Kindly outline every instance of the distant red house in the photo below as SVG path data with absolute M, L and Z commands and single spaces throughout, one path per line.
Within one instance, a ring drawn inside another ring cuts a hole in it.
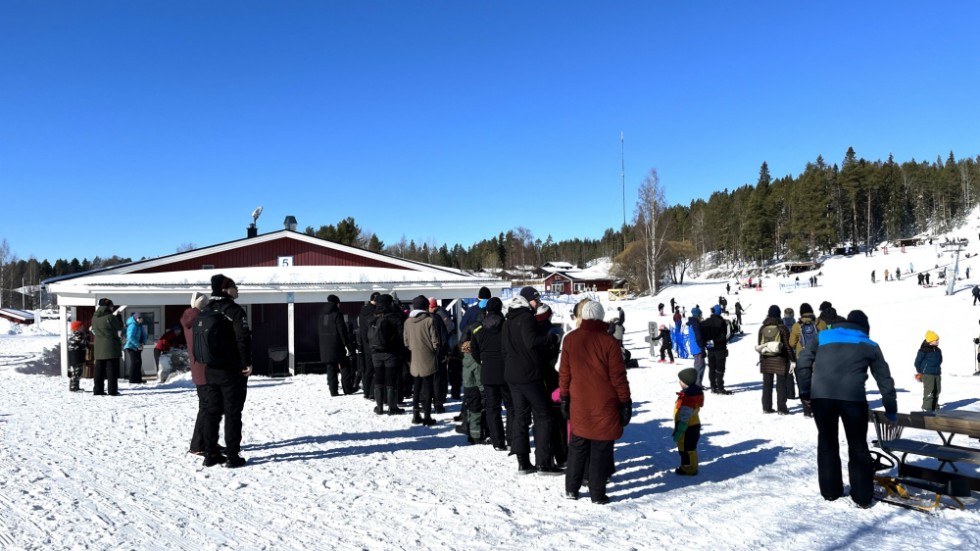
M 586 274 L 582 277 L 575 272 L 570 271 L 568 272 L 553 272 L 544 279 L 544 287 L 546 292 L 568 295 L 592 291 L 600 292 L 608 290 L 615 287 L 615 279 L 608 277 L 602 277 Z
M 2 308 L 0 311 L 0 318 L 5 319 L 14 323 L 23 324 L 34 324 L 34 314 L 31 312 L 15 309 L 7 308 Z

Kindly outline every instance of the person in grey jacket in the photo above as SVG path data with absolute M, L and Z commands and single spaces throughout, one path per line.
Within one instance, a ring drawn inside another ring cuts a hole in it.
M 839 424 L 843 424 L 848 447 L 849 460 L 848 465 L 851 499 L 862 508 L 870 507 L 872 501 L 874 466 L 867 442 L 868 408 L 865 385 L 869 369 L 877 384 L 888 419 L 895 422 L 897 407 L 895 385 L 879 345 L 869 338 L 870 327 L 867 316 L 860 310 L 851 311 L 844 322 L 835 322 L 833 327 L 817 334 L 798 357 L 796 370 L 800 399 L 810 402 L 818 432 L 818 476 L 821 495 L 830 502 L 844 495 L 839 448 Z

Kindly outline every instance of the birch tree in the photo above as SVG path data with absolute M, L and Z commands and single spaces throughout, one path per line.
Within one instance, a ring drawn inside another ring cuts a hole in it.
M 640 239 L 644 247 L 644 253 L 647 282 L 651 295 L 655 295 L 659 289 L 659 274 L 662 267 L 658 266 L 666 253 L 666 247 L 665 243 L 666 235 L 665 221 L 663 215 L 666 206 L 664 189 L 660 182 L 656 169 L 652 169 L 639 187 L 635 221 Z

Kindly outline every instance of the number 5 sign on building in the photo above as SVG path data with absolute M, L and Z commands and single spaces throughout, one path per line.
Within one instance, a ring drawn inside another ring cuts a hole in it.
M 294 256 L 280 256 L 278 258 L 277 265 L 280 267 L 289 267 L 293 266 Z

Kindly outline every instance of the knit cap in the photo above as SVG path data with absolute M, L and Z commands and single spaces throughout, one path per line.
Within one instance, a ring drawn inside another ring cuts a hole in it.
M 925 335 L 925 338 L 926 342 L 930 342 L 937 341 L 939 340 L 940 336 L 931 330 L 928 330 Z
M 780 317 L 780 308 L 776 305 L 771 305 L 769 308 L 767 313 L 768 317 L 772 317 L 776 318 Z
M 598 301 L 589 301 L 582 306 L 581 316 L 583 320 L 603 320 L 605 315 L 604 309 Z
M 693 368 L 685 368 L 678 373 L 678 379 L 686 385 L 690 386 L 696 383 L 697 377 L 697 370 Z

